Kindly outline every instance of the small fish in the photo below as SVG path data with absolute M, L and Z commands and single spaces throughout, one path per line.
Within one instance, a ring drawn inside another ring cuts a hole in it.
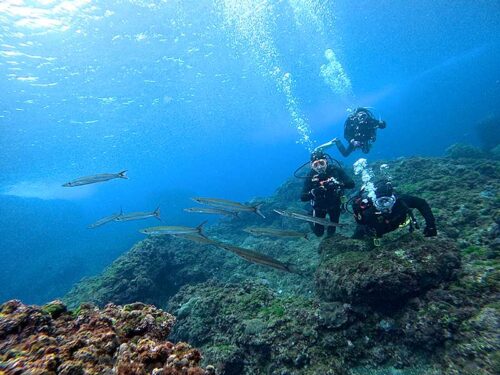
M 104 217 L 89 225 L 88 228 L 91 229 L 101 226 L 116 219 L 118 216 L 122 215 L 122 212 L 118 213 L 114 213 L 108 216 Z
M 345 227 L 346 225 L 345 224 L 335 223 L 323 218 L 314 217 L 309 215 L 303 214 L 297 212 L 289 211 L 274 209 L 274 211 L 280 215 L 287 217 L 310 222 L 325 226 Z
M 265 236 L 284 237 L 299 238 L 303 238 L 308 239 L 308 233 L 301 232 L 297 231 L 287 230 L 282 230 L 274 228 L 252 227 L 248 227 L 242 230 L 253 235 L 258 236 L 262 235 Z
M 266 218 L 265 217 L 260 210 L 261 204 L 259 204 L 252 206 L 245 205 L 240 203 L 224 199 L 214 198 L 209 198 L 195 197 L 191 199 L 198 203 L 203 204 L 214 207 L 233 211 L 244 212 L 253 212 L 262 217 L 262 218 Z
M 194 207 L 190 208 L 185 208 L 184 211 L 193 213 L 212 214 L 216 214 L 235 217 L 238 217 L 238 212 L 226 210 L 218 208 L 204 207 Z
M 118 178 L 129 179 L 126 175 L 126 170 L 117 173 L 113 173 L 99 174 L 90 176 L 82 177 L 66 183 L 61 186 L 66 187 L 72 187 L 79 186 L 96 183 L 103 182 L 114 179 Z
M 208 221 L 205 221 L 196 227 L 178 226 L 162 226 L 150 227 L 139 230 L 141 233 L 149 235 L 178 235 L 176 236 L 185 235 L 189 235 L 194 236 L 199 235 L 203 235 L 202 230 L 204 224 Z
M 150 217 L 154 217 L 161 221 L 160 214 L 160 210 L 159 206 L 156 210 L 149 212 L 134 212 L 123 214 L 121 214 L 114 219 L 116 221 L 122 221 L 120 222 L 127 221 L 138 220 L 145 219 Z

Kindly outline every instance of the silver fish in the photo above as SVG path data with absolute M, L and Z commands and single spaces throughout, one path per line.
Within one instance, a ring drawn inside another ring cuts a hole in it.
M 217 246 L 233 253 L 237 255 L 250 262 L 274 268 L 283 271 L 291 273 L 298 273 L 291 264 L 284 263 L 274 258 L 264 254 L 248 249 L 241 248 L 239 247 L 224 243 L 218 242 Z
M 233 253 L 250 262 L 274 268 L 287 272 L 301 274 L 294 266 L 280 261 L 267 255 L 248 249 L 242 248 L 218 241 L 212 240 L 202 235 L 196 235 L 189 234 L 185 235 L 175 235 L 177 237 L 190 240 L 201 244 L 212 245 Z
M 149 212 L 133 212 L 119 215 L 113 220 L 122 222 L 125 221 L 140 220 L 145 219 L 150 217 L 154 217 L 161 221 L 160 214 L 160 209 L 159 206 L 156 210 Z
M 217 246 L 218 242 L 211 239 L 200 233 L 189 233 L 185 234 L 182 233 L 178 234 L 173 234 L 172 236 L 183 239 L 189 240 L 198 243 L 206 245 L 212 245 Z
M 345 227 L 346 225 L 345 224 L 335 223 L 323 218 L 314 217 L 309 215 L 303 214 L 297 212 L 289 211 L 274 209 L 274 211 L 280 215 L 287 217 L 310 222 L 325 226 Z
M 198 203 L 203 204 L 214 207 L 233 211 L 244 212 L 253 212 L 262 217 L 265 218 L 265 217 L 260 210 L 261 204 L 250 206 L 246 205 L 236 202 L 224 199 L 214 198 L 209 198 L 195 197 L 191 199 Z
M 148 227 L 138 231 L 144 234 L 157 236 L 158 235 L 189 235 L 193 236 L 198 235 L 202 235 L 203 225 L 208 221 L 205 221 L 196 227 L 178 226 L 164 226 Z
M 238 217 L 238 212 L 226 210 L 218 208 L 204 207 L 194 207 L 190 208 L 185 208 L 184 211 L 192 213 L 212 214 L 216 214 L 228 216 Z
M 248 227 L 242 230 L 253 235 L 258 236 L 264 235 L 265 236 L 284 237 L 299 238 L 303 238 L 308 239 L 308 233 L 290 230 L 282 230 L 274 228 L 252 227 Z
M 118 178 L 129 179 L 126 175 L 126 170 L 117 173 L 113 173 L 99 174 L 90 176 L 82 177 L 66 183 L 61 186 L 65 187 L 72 187 L 79 186 L 96 183 L 103 182 Z
M 116 219 L 118 216 L 122 215 L 122 212 L 118 213 L 114 213 L 108 216 L 104 217 L 89 225 L 88 228 L 91 229 L 101 226 Z

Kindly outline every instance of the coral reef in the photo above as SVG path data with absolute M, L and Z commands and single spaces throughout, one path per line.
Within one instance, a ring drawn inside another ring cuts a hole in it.
M 151 374 L 162 375 L 189 374 L 193 375 L 214 374 L 211 366 L 205 370 L 197 366 L 201 359 L 201 353 L 185 343 L 174 344 L 164 340 L 168 335 L 175 320 L 174 316 L 140 302 L 122 307 L 108 304 L 102 311 L 91 305 L 83 305 L 77 310 L 68 313 L 65 305 L 58 300 L 42 307 L 24 305 L 20 301 L 12 300 L 0 305 L 0 374 L 19 375 L 23 374 L 42 375 L 59 374 L 63 375 L 78 374 L 113 374 L 128 375 Z
M 158 238 L 144 240 L 112 265 L 100 276 L 82 281 L 65 299 L 73 305 L 90 300 L 102 305 L 110 301 L 123 303 L 139 300 L 166 308 L 178 318 L 172 334 L 175 340 L 185 340 L 202 349 L 207 363 L 213 363 L 221 374 L 401 374 L 486 375 L 499 373 L 498 303 L 500 232 L 500 163 L 488 153 L 468 147 L 453 147 L 446 158 L 403 158 L 370 164 L 374 171 L 387 166 L 397 193 L 410 194 L 425 198 L 433 209 L 439 234 L 437 238 L 425 239 L 418 231 L 409 235 L 404 228 L 384 236 L 382 246 L 374 248 L 368 243 L 347 238 L 355 227 L 354 220 L 344 213 L 340 219 L 347 227 L 341 228 L 333 238 L 290 240 L 254 237 L 241 230 L 249 225 L 302 230 L 308 230 L 308 224 L 281 217 L 273 212 L 272 208 L 307 209 L 298 199 L 303 181 L 292 179 L 279 188 L 274 196 L 261 199 L 266 220 L 254 214 L 219 222 L 205 230 L 210 238 L 255 250 L 301 267 L 302 276 L 284 273 L 246 262 L 222 250 L 176 239 Z

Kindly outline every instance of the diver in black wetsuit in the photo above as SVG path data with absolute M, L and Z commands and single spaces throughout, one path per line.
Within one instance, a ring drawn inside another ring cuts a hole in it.
M 360 148 L 364 153 L 368 153 L 373 143 L 376 139 L 376 131 L 378 128 L 383 129 L 386 127 L 385 121 L 376 120 L 373 115 L 368 109 L 359 106 L 346 120 L 344 126 L 344 137 L 348 142 L 348 147 L 345 148 L 340 139 L 336 138 L 316 148 L 316 150 L 322 150 L 334 144 L 345 158 L 352 153 L 355 149 Z
M 301 199 L 302 202 L 310 201 L 313 208 L 312 215 L 316 217 L 325 218 L 328 213 L 331 222 L 338 223 L 341 211 L 341 199 L 344 189 L 350 189 L 355 187 L 354 181 L 339 167 L 333 165 L 329 160 L 329 156 L 321 151 L 315 151 L 311 156 L 311 170 L 308 174 L 302 190 Z M 315 224 L 311 224 L 314 233 L 317 237 L 324 235 L 324 225 Z M 329 237 L 335 233 L 336 227 L 330 226 L 326 232 Z
M 377 184 L 375 192 L 376 198 L 372 199 L 367 197 L 359 196 L 353 202 L 352 206 L 354 217 L 358 225 L 353 237 L 359 239 L 368 236 L 374 238 L 377 245 L 377 239 L 388 233 L 406 225 L 410 225 L 410 230 L 419 229 L 411 210 L 412 208 L 416 208 L 425 219 L 426 225 L 423 232 L 426 237 L 431 237 L 437 235 L 435 220 L 431 209 L 426 200 L 410 195 L 395 195 L 391 183 L 386 181 L 381 181 Z

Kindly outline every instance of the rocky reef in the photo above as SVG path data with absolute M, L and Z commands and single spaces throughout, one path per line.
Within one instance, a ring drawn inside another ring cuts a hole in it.
M 0 305 L 0 374 L 60 375 L 111 374 L 129 375 L 152 374 L 160 375 L 175 374 L 207 375 L 215 373 L 211 365 L 205 369 L 198 367 L 201 357 L 200 352 L 185 343 L 174 344 L 165 340 L 176 320 L 173 316 L 152 306 L 139 303 L 122 306 L 109 304 L 102 310 L 87 304 L 81 305 L 76 311 L 68 311 L 65 305 L 58 300 L 41 307 L 25 305 L 15 299 Z
M 176 238 L 152 238 L 142 241 L 108 268 L 102 275 L 83 280 L 64 299 L 72 308 L 87 300 L 103 306 L 110 302 L 123 304 L 139 301 L 166 309 L 177 318 L 171 334 L 174 340 L 186 341 L 200 349 L 204 355 L 203 364 L 213 364 L 218 374 L 306 374 L 356 375 L 371 374 L 431 375 L 495 374 L 500 372 L 499 307 L 498 303 L 500 278 L 498 257 L 500 248 L 500 162 L 489 152 L 455 145 L 444 158 L 404 158 L 388 161 L 378 161 L 369 165 L 376 175 L 382 168 L 390 173 L 396 192 L 415 195 L 426 199 L 433 209 L 439 234 L 437 238 L 424 238 L 419 231 L 410 233 L 404 228 L 383 237 L 382 245 L 374 248 L 370 243 L 349 238 L 356 225 L 348 212 L 341 215 L 341 222 L 349 224 L 331 238 L 309 240 L 254 237 L 243 231 L 248 225 L 309 231 L 309 224 L 282 217 L 273 212 L 273 208 L 308 209 L 298 201 L 302 180 L 290 179 L 273 196 L 260 199 L 266 219 L 250 213 L 207 227 L 206 234 L 210 238 L 257 251 L 294 265 L 301 270 L 300 275 L 287 273 L 247 262 L 221 249 Z M 355 176 L 358 188 L 361 181 Z
M 243 282 L 251 275 L 263 283 L 279 289 L 296 291 L 298 288 L 306 292 L 312 289 L 312 281 L 299 276 L 274 272 L 262 266 L 249 263 L 234 255 L 215 247 L 203 245 L 185 240 L 163 236 L 149 238 L 140 242 L 118 259 L 101 275 L 85 279 L 76 285 L 63 299 L 68 306 L 76 307 L 83 301 L 103 306 L 109 302 L 124 304 L 139 301 L 165 307 L 169 298 L 176 294 L 180 287 L 187 284 L 194 284 L 205 281 L 213 277 L 230 282 Z M 208 229 L 206 234 L 213 239 L 239 245 L 277 258 L 286 262 L 297 264 L 306 272 L 313 274 L 315 265 L 311 261 L 311 253 L 315 254 L 319 241 L 314 239 L 309 241 L 301 240 L 301 255 L 297 256 L 297 242 L 290 240 L 272 240 L 250 236 L 241 230 L 252 220 L 257 221 L 250 215 L 246 215 L 245 219 L 221 223 L 214 227 Z M 276 213 L 272 216 L 276 221 L 280 218 Z
M 425 239 L 415 236 L 407 235 L 397 241 L 390 242 L 375 251 L 370 251 L 367 242 L 353 241 L 340 236 L 326 239 L 321 245 L 322 260 L 316 274 L 316 289 L 321 298 L 327 301 L 339 301 L 358 304 L 366 304 L 377 306 L 389 304 L 396 305 L 405 302 L 408 298 L 421 294 L 429 289 L 437 287 L 442 283 L 453 278 L 460 265 L 460 258 L 458 250 L 452 241 L 437 239 Z
M 173 313 L 180 317 L 180 322 L 173 333 L 174 338 L 185 337 L 195 343 L 206 348 L 206 355 L 211 358 L 219 373 L 227 374 L 260 373 L 274 373 L 279 369 L 285 369 L 289 366 L 300 369 L 307 365 L 311 359 L 307 348 L 312 348 L 317 339 L 316 324 L 316 302 L 306 298 L 282 296 L 263 285 L 248 282 L 241 284 L 222 284 L 214 282 L 208 282 L 194 286 L 186 286 L 170 302 Z M 323 363 L 323 369 L 327 369 L 331 362 Z
M 89 278 L 78 284 L 65 296 L 64 301 L 71 307 L 77 307 L 81 301 L 91 302 L 99 306 L 103 306 L 108 303 L 124 304 L 139 301 L 159 306 L 170 297 L 175 294 L 184 283 L 195 283 L 203 281 L 209 278 L 211 271 L 207 266 L 203 266 L 207 255 L 206 251 L 193 252 L 193 244 L 185 241 L 180 241 L 166 236 L 164 237 L 154 237 L 140 242 L 124 255 L 118 259 L 100 276 Z
M 494 115 L 490 115 L 477 123 L 476 128 L 477 134 L 482 148 L 484 152 L 489 152 L 499 146 L 500 142 L 500 135 L 499 131 L 500 127 L 500 117 Z

